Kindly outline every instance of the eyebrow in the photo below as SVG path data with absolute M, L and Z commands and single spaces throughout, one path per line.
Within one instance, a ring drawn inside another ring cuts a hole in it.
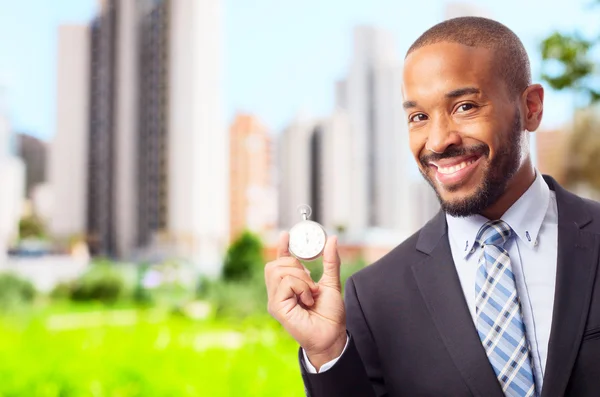
M 467 95 L 476 94 L 480 94 L 481 92 L 478 88 L 472 87 L 463 87 L 465 88 L 460 88 L 446 93 L 446 98 L 456 98 Z
M 417 107 L 417 102 L 415 101 L 407 101 L 403 102 L 403 108 L 406 109 L 413 108 Z
M 479 94 L 482 92 L 478 88 L 472 87 L 466 87 L 462 88 L 456 89 L 445 94 L 445 98 L 458 98 L 466 95 Z M 417 101 L 408 101 L 403 102 L 403 108 L 408 109 L 417 107 Z

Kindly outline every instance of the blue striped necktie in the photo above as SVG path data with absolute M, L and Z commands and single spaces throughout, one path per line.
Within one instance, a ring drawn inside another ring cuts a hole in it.
M 480 260 L 476 278 L 476 327 L 486 353 L 505 395 L 511 397 L 536 396 L 535 384 L 529 345 L 527 341 L 520 303 L 508 253 L 504 248 L 504 244 L 512 237 L 513 233 L 509 225 L 502 220 L 488 222 L 482 226 L 477 236 L 476 247 L 483 247 L 483 254 Z

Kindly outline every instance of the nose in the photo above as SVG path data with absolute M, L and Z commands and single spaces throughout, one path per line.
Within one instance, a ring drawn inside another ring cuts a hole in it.
M 431 128 L 428 135 L 425 147 L 429 150 L 438 153 L 443 153 L 448 147 L 453 145 L 460 146 L 462 142 L 461 137 L 459 133 L 451 121 L 446 117 L 438 117 L 430 124 Z

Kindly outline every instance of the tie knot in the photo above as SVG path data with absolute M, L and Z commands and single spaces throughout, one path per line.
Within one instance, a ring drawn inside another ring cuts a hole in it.
M 512 235 L 512 230 L 510 226 L 505 222 L 501 220 L 497 220 L 493 221 L 489 221 L 484 224 L 479 231 L 475 242 L 479 245 L 492 245 L 496 246 L 503 247 L 505 243 L 509 240 Z

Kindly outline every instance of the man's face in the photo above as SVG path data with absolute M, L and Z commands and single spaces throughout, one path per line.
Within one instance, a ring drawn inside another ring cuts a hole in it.
M 470 47 L 454 43 L 437 43 L 420 48 L 409 55 L 405 61 L 403 94 L 405 111 L 408 119 L 410 147 L 422 174 L 435 190 L 444 210 L 452 216 L 465 216 L 480 213 L 497 201 L 524 160 L 524 149 L 527 145 L 522 129 L 521 112 L 518 98 L 511 97 L 505 82 L 501 79 L 494 66 L 493 52 L 483 48 Z

